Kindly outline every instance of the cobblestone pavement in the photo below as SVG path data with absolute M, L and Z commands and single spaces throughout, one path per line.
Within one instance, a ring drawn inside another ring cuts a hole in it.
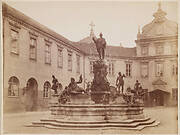
M 23 125 L 29 124 L 33 121 L 37 121 L 41 118 L 44 117 L 48 118 L 49 112 L 31 112 L 11 114 L 5 114 L 3 120 L 3 133 L 14 133 L 18 134 L 23 133 L 30 134 L 34 133 L 39 133 L 44 134 L 42 133 L 51 134 L 85 134 L 89 133 L 93 134 L 177 134 L 178 127 L 177 126 L 177 121 L 178 123 L 177 116 L 177 108 L 175 107 L 155 107 L 151 108 L 146 108 L 144 109 L 144 113 L 152 118 L 154 118 L 161 122 L 157 127 L 148 127 L 140 131 L 130 130 L 107 129 L 105 130 L 99 129 L 101 130 L 61 130 L 49 129 L 41 127 L 26 127 Z

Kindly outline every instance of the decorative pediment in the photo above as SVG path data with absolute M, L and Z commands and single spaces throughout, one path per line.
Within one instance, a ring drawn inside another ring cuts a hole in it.
M 167 83 L 161 79 L 159 77 L 159 79 L 153 82 L 152 81 L 152 85 L 167 85 Z
M 157 81 L 152 82 L 153 88 L 153 90 L 158 90 L 167 91 L 166 85 L 168 84 L 160 78 L 156 80 Z

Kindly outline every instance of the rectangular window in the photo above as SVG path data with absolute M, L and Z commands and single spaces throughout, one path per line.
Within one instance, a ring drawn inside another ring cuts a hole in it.
M 18 42 L 19 32 L 12 29 L 11 30 L 11 52 L 17 54 L 19 54 L 19 43 Z
M 175 101 L 178 101 L 178 88 L 173 88 L 172 91 L 172 96 Z
M 146 46 L 144 46 L 140 49 L 143 49 L 141 51 L 142 55 L 148 55 L 148 47 Z
M 63 67 L 63 53 L 61 48 L 58 48 L 58 60 L 57 58 L 58 67 L 61 68 Z
M 45 82 L 44 84 L 43 97 L 44 98 L 50 98 L 51 86 L 49 82 Z
M 49 44 L 45 44 L 45 63 L 47 64 L 51 64 L 51 46 Z
M 68 53 L 68 71 L 72 71 L 72 53 Z
M 163 63 L 156 63 L 156 76 L 163 76 Z
M 37 44 L 37 40 L 34 38 L 30 38 L 30 59 L 35 60 L 36 60 L 36 52 Z
M 76 55 L 76 61 L 77 59 L 76 63 L 77 61 L 77 68 L 76 66 L 77 70 L 77 73 L 80 73 L 80 56 L 78 55 Z
M 178 48 L 176 44 L 172 44 L 171 47 L 171 51 L 172 53 L 170 54 L 177 54 L 178 52 Z
M 147 78 L 148 76 L 148 63 L 142 63 L 141 66 L 141 75 L 143 78 Z
M 93 61 L 90 61 L 90 74 L 93 74 Z
M 162 55 L 164 53 L 164 49 L 163 45 L 157 45 L 156 50 L 156 54 L 158 55 Z
M 108 69 L 109 76 L 110 75 L 114 75 L 114 63 L 113 62 L 109 62 Z
M 172 64 L 172 75 L 178 75 L 178 69 L 177 64 L 173 63 L 175 64 Z
M 127 76 L 131 77 L 132 75 L 132 64 L 130 63 L 126 63 L 126 76 Z

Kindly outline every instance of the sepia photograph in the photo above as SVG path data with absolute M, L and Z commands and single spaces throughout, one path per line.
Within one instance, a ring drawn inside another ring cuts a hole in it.
M 36 1 L 32 0 L 25 1 L 21 0 L 2 0 L 1 38 L 2 60 L 2 82 L 1 133 L 4 134 L 178 134 L 178 14 L 178 0 L 166 1 L 167 0 L 129 1 L 122 0 L 116 1 L 80 1 L 40 0 Z

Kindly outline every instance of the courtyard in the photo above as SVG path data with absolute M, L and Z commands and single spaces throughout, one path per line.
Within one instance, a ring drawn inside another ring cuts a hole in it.
M 41 127 L 25 127 L 25 125 L 30 124 L 34 121 L 38 121 L 40 118 L 44 118 L 44 117 L 48 118 L 50 114 L 48 113 L 51 113 L 47 111 L 39 112 L 10 113 L 6 113 L 3 117 L 3 133 L 6 134 L 10 134 L 14 133 L 18 134 L 22 133 L 29 134 L 36 134 L 34 133 L 43 134 L 43 133 L 50 134 L 99 134 L 177 134 L 178 130 L 178 125 L 177 127 L 178 121 L 177 119 L 178 111 L 177 107 L 169 107 L 157 106 L 159 107 L 144 108 L 144 114 L 151 117 L 151 118 L 155 118 L 156 120 L 160 121 L 160 125 L 159 125 L 155 127 L 148 127 L 140 131 L 132 130 L 119 130 L 118 128 L 114 129 L 99 129 L 93 130 L 95 129 L 89 130 L 71 130 L 67 129 L 61 130 L 49 129 Z

